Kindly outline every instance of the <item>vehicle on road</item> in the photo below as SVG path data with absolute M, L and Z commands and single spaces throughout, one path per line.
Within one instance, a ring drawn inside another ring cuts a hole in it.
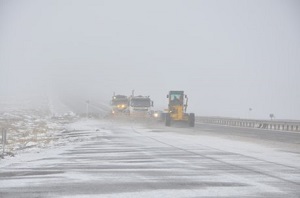
M 154 112 L 153 110 L 152 117 L 152 118 L 156 120 L 161 122 L 165 120 L 165 113 L 161 110 L 155 110 Z
M 128 108 L 129 100 L 127 96 L 123 95 L 116 95 L 114 94 L 111 101 L 111 113 L 114 115 L 120 115 L 128 113 Z
M 129 99 L 129 115 L 132 117 L 142 117 L 142 118 L 146 117 L 150 117 L 152 114 L 153 101 L 150 98 L 150 96 L 144 96 L 138 95 L 140 96 L 134 96 L 132 95 Z
M 188 99 L 186 95 L 184 95 L 184 91 L 170 91 L 168 95 L 167 96 L 169 102 L 168 105 L 168 110 L 165 116 L 165 125 L 167 126 L 171 126 L 171 123 L 177 121 L 182 121 L 187 122 L 190 127 L 194 127 L 195 123 L 195 114 L 193 113 L 186 113 L 186 111 L 188 104 Z

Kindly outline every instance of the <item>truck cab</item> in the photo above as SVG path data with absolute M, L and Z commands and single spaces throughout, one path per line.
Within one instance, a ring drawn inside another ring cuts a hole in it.
M 149 96 L 131 96 L 129 102 L 129 112 L 130 116 L 141 117 L 146 117 L 151 115 L 152 110 L 151 110 L 153 106 L 153 100 L 152 102 Z
M 129 101 L 127 96 L 123 95 L 115 95 L 112 97 L 111 104 L 112 110 L 112 114 L 122 114 L 127 112 L 128 106 Z

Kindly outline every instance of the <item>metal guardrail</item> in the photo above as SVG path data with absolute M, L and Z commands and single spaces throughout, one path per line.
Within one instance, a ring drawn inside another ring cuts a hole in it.
M 231 118 L 221 117 L 196 117 L 196 121 L 198 122 L 205 123 L 223 125 L 228 126 L 245 127 L 252 128 L 256 128 L 272 130 L 287 131 L 291 131 L 300 132 L 300 121 L 290 121 L 270 120 L 262 120 L 242 119 Z

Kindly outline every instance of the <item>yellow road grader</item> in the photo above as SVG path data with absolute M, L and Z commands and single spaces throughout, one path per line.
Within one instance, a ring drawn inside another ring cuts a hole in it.
M 169 102 L 168 107 L 168 111 L 165 116 L 165 125 L 167 126 L 171 126 L 171 123 L 177 121 L 182 121 L 188 123 L 188 124 L 190 127 L 194 127 L 195 123 L 195 114 L 193 113 L 186 113 L 186 111 L 188 104 L 188 99 L 186 95 L 184 95 L 184 91 L 170 91 L 168 95 L 167 96 Z

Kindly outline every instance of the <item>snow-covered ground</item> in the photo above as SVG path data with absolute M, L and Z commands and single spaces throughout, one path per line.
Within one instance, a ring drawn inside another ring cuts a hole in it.
M 11 97 L 9 98 L 1 98 L 0 105 L 0 131 L 5 130 L 7 134 L 6 135 L 5 151 L 3 154 L 3 144 L 0 144 L 1 153 L 0 154 L 1 158 L 4 158 L 8 156 L 12 156 L 32 150 L 48 147 L 54 144 L 57 144 L 59 137 L 57 136 L 60 132 L 65 130 L 65 124 L 73 122 L 80 118 L 70 111 L 65 111 L 57 113 L 54 111 L 52 103 L 51 104 L 47 98 L 38 98 L 33 100 L 34 97 L 22 98 Z M 2 138 L 1 133 L 0 136 Z
M 37 148 L 43 148 L 56 143 L 58 138 L 56 135 L 57 132 L 65 130 L 65 124 L 73 121 L 78 119 L 75 115 L 71 113 L 62 115 L 58 117 L 52 117 L 48 112 L 37 110 L 30 110 L 25 110 L 13 111 L 0 114 L 1 126 L 2 129 L 6 129 L 7 137 L 5 147 L 5 152 L 3 158 L 6 155 L 15 155 L 25 150 Z M 0 146 L 2 152 L 2 143 Z
M 78 119 L 73 122 L 63 124 L 64 129 L 56 132 L 56 144 L 36 150 L 29 150 L 13 157 L 7 157 L 0 161 L 0 196 L 7 197 L 202 197 L 300 197 L 300 153 L 288 152 L 278 147 L 272 147 L 236 139 L 232 140 L 227 138 L 204 135 L 196 129 L 184 128 L 167 128 L 158 124 L 145 124 L 115 120 L 94 120 Z
M 57 118 L 52 118 L 47 121 L 47 126 L 43 128 L 42 133 L 35 134 L 31 131 L 25 134 L 28 136 L 23 135 L 24 137 L 23 139 L 19 140 L 11 134 L 16 134 L 19 132 L 13 133 L 13 132 L 9 135 L 15 138 L 8 138 L 6 152 L 13 153 L 13 155 L 7 155 L 2 159 L 0 159 L 0 167 L 8 166 L 13 163 L 17 162 L 20 163 L 21 161 L 28 160 L 38 159 L 42 156 L 47 156 L 56 155 L 61 152 L 67 147 L 71 147 L 73 142 L 80 142 L 92 137 L 88 136 L 75 135 L 84 129 L 88 131 L 88 129 L 97 131 L 100 129 L 95 129 L 91 124 L 99 121 L 91 120 L 83 120 L 79 121 L 79 118 L 75 116 L 70 118 L 68 115 L 64 120 L 62 116 L 57 122 Z M 70 130 L 73 134 L 69 135 Z M 82 123 L 86 123 L 83 126 Z

